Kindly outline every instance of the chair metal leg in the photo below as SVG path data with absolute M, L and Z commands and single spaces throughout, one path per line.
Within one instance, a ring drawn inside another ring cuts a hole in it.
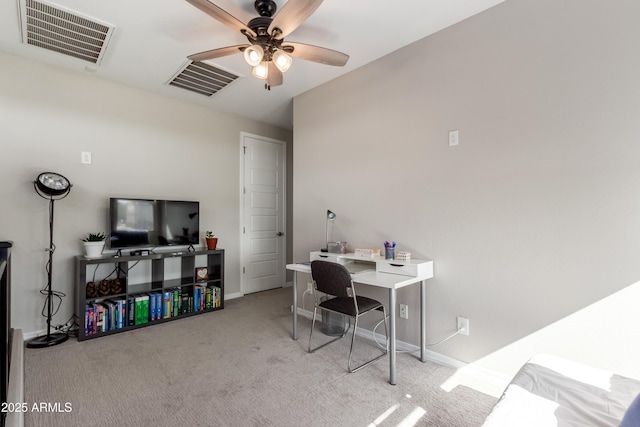
M 385 331 L 386 339 L 385 348 L 382 354 L 352 369 L 351 366 L 351 362 L 352 354 L 357 328 L 358 317 L 355 318 L 354 325 L 351 347 L 349 355 L 348 364 L 348 369 L 351 374 L 369 365 L 383 357 L 387 355 L 388 351 L 388 347 L 389 337 L 388 335 L 386 310 L 382 305 L 383 315 L 383 319 L 385 326 Z
M 344 337 L 350 328 L 351 324 L 349 317 L 349 325 L 344 331 L 342 335 L 335 338 L 313 349 L 311 348 L 312 336 L 315 324 L 317 309 L 317 307 L 314 307 L 314 311 L 313 315 L 311 328 L 309 340 L 308 351 L 310 353 L 312 353 L 319 349 L 324 347 Z
M 311 347 L 311 343 L 312 335 L 314 329 L 316 317 L 316 308 L 314 305 L 314 310 L 312 318 L 312 322 L 309 340 L 308 347 L 308 352 L 311 353 L 312 353 Z
M 351 369 L 351 365 L 352 353 L 355 340 L 355 338 L 357 330 L 358 317 L 355 317 L 354 322 L 354 330 L 353 330 L 351 343 L 349 355 L 348 360 L 348 368 L 349 372 L 354 372 L 356 371 Z

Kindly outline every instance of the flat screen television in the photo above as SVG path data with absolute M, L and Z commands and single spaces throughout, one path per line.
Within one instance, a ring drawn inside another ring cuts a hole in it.
M 199 202 L 189 201 L 177 201 L 148 199 L 110 198 L 110 204 L 109 215 L 110 219 L 109 246 L 113 249 L 183 245 L 193 245 L 199 243 Z

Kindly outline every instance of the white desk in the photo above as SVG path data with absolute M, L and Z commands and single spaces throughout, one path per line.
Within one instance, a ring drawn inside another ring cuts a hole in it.
M 354 262 L 360 263 L 367 262 L 371 264 L 370 270 L 352 274 L 353 282 L 389 289 L 389 342 L 390 384 L 396 385 L 396 303 L 397 289 L 414 284 L 420 283 L 420 341 L 421 353 L 420 360 L 426 363 L 426 280 L 433 277 L 433 260 L 417 260 L 405 261 L 387 260 L 383 258 L 365 259 L 357 257 L 353 254 L 338 254 L 318 252 L 311 252 L 310 257 L 311 261 L 319 259 L 338 263 L 348 266 Z M 306 264 L 287 264 L 286 269 L 294 271 L 293 288 L 293 339 L 298 340 L 297 319 L 297 272 L 311 274 L 311 267 Z

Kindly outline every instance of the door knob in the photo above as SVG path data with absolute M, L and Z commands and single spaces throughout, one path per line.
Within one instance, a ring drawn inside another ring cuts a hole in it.
M 277 232 L 277 236 L 281 236 L 285 233 L 282 232 Z

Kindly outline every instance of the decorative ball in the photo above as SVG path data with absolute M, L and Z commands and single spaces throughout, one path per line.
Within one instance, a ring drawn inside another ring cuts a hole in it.
M 111 289 L 109 280 L 106 279 L 101 281 L 98 287 L 98 293 L 102 296 L 106 296 L 110 294 L 110 289 Z
M 97 297 L 97 288 L 96 283 L 92 281 L 93 282 L 88 282 L 86 286 L 86 297 L 89 298 L 93 298 Z
M 123 292 L 123 280 L 120 278 L 116 278 L 111 281 L 111 293 L 114 294 L 119 294 Z

